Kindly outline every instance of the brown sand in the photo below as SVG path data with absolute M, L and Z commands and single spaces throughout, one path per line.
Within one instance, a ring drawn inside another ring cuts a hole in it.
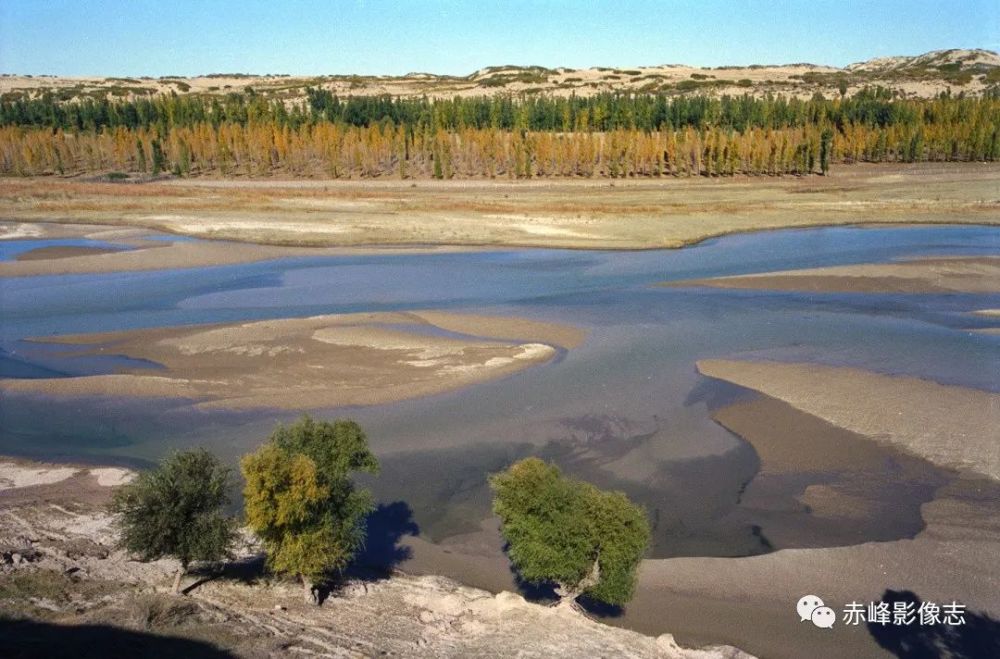
M 929 293 L 946 292 L 991 293 L 1000 292 L 1000 257 L 949 257 L 919 259 L 893 263 L 853 265 L 783 271 L 678 282 L 669 282 L 668 286 L 687 286 L 694 285 L 725 288 L 788 290 L 826 292 L 903 293 Z
M 8 179 L 0 191 L 0 216 L 15 222 L 66 222 L 138 227 L 200 237 L 294 246 L 398 246 L 429 245 L 555 247 L 589 249 L 640 249 L 677 247 L 728 233 L 779 228 L 872 223 L 961 223 L 996 224 L 1000 215 L 996 193 L 1000 164 L 980 163 L 861 165 L 837 167 L 829 177 L 788 178 L 680 179 L 605 181 L 408 181 L 232 180 L 188 179 L 128 186 L 75 182 L 62 179 Z M 60 259 L 61 268 L 136 269 L 144 259 L 121 254 L 87 258 L 104 260 L 71 265 L 72 259 Z M 0 274 L 34 273 L 23 264 L 4 264 Z M 200 263 L 215 256 L 188 257 Z
M 2 380 L 5 390 L 68 396 L 94 395 L 186 398 L 197 400 L 202 407 L 314 409 L 351 405 L 371 405 L 438 393 L 510 374 L 553 358 L 556 344 L 577 345 L 583 334 L 571 328 L 519 320 L 427 312 L 354 314 L 263 321 L 240 324 L 182 327 L 62 337 L 53 342 L 88 346 L 88 354 L 122 354 L 159 363 L 165 371 L 134 369 L 117 374 L 69 378 Z M 413 333 L 385 326 L 415 324 L 459 331 L 491 339 L 454 338 Z M 516 343 L 494 340 L 493 325 L 501 338 L 516 336 L 528 342 Z
M 18 254 L 14 261 L 28 261 L 58 259 L 116 253 L 121 250 L 94 247 L 78 246 L 60 246 L 56 247 L 43 247 Z
M 756 390 L 784 401 L 805 412 L 878 442 L 888 443 L 920 456 L 937 465 L 966 470 L 1000 479 L 1000 456 L 996 430 L 1000 425 L 1000 395 L 980 390 L 944 385 L 912 377 L 894 377 L 856 369 L 807 364 L 721 360 L 701 360 L 696 365 L 702 374 Z
M 53 500 L 65 499 L 80 503 L 103 505 L 107 503 L 110 488 L 126 483 L 134 477 L 134 472 L 120 467 L 95 467 L 40 463 L 31 461 L 0 456 L 0 489 L 3 508 Z

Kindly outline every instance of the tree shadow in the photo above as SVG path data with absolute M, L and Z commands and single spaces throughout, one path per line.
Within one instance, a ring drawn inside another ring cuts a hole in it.
M 582 595 L 576 602 L 583 608 L 585 612 L 599 618 L 616 618 L 622 616 L 625 611 L 624 607 L 618 605 L 608 604 Z
M 560 598 L 556 591 L 556 584 L 552 582 L 546 582 L 538 584 L 526 581 L 512 565 L 510 569 L 516 586 L 520 594 L 528 601 L 543 605 L 553 605 L 559 602 Z M 624 608 L 620 606 L 607 604 L 583 595 L 576 599 L 576 603 L 586 613 L 599 618 L 617 618 L 624 614 Z
M 195 582 L 182 589 L 182 593 L 186 595 L 193 591 L 202 585 L 220 579 L 224 579 L 238 581 L 247 585 L 254 585 L 265 573 L 266 555 L 262 553 L 257 555 L 224 562 L 199 564 L 191 567 L 187 575 L 198 578 Z
M 560 599 L 555 590 L 556 584 L 549 582 L 537 584 L 525 580 L 511 565 L 510 570 L 513 576 L 515 584 L 520 594 L 528 601 L 539 604 L 554 604 Z
M 398 565 L 412 556 L 412 549 L 399 543 L 404 536 L 418 536 L 420 532 L 418 524 L 414 521 L 412 508 L 403 500 L 380 505 L 366 519 L 366 544 L 346 571 L 315 584 L 316 595 L 320 604 L 342 587 L 346 579 L 365 581 L 375 581 L 388 578 Z M 182 593 L 187 594 L 204 584 L 219 579 L 232 579 L 251 585 L 258 581 L 266 572 L 266 555 L 259 555 L 229 562 L 200 564 L 191 568 L 188 574 L 199 578 L 192 584 L 183 589 Z
M 366 538 L 364 547 L 359 551 L 354 560 L 341 574 L 333 575 L 315 585 L 316 601 L 320 605 L 342 588 L 348 580 L 367 582 L 379 581 L 389 578 L 398 565 L 412 556 L 412 551 L 409 547 L 401 546 L 399 541 L 405 536 L 418 536 L 420 531 L 419 527 L 413 519 L 413 510 L 406 502 L 397 501 L 387 504 L 381 504 L 366 518 Z
M 59 625 L 27 620 L 16 620 L 0 618 L 0 655 L 6 659 L 35 659 L 42 656 L 48 659 L 131 659 L 137 657 L 182 657 L 186 659 L 226 659 L 235 658 L 234 654 L 204 642 L 178 637 L 172 637 L 123 629 L 104 625 Z
M 551 605 L 558 603 L 560 598 L 556 591 L 557 584 L 551 582 L 533 583 L 525 580 L 513 565 L 513 561 L 508 561 L 508 566 L 514 580 L 515 585 L 520 594 L 528 601 L 538 604 Z M 585 596 L 577 598 L 576 604 L 580 606 L 584 612 L 599 618 L 616 618 L 624 614 L 624 608 L 620 606 L 607 604 Z M 505 543 L 503 547 L 504 554 L 508 554 L 509 544 Z
M 909 625 L 867 623 L 868 631 L 880 646 L 900 659 L 937 659 L 941 657 L 952 659 L 983 659 L 1000 657 L 1000 622 L 986 614 L 964 611 L 965 625 L 950 625 L 941 623 L 930 625 L 920 625 L 919 620 Z M 888 603 L 891 612 L 896 602 L 912 604 L 912 611 L 917 611 L 922 603 L 920 598 L 911 591 L 886 590 L 880 601 Z
M 412 508 L 405 501 L 396 501 L 388 504 L 380 504 L 367 518 L 367 532 L 365 545 L 354 560 L 355 567 L 390 571 L 412 556 L 412 550 L 408 547 L 399 544 L 404 536 L 418 536 L 420 532 L 418 524 L 414 521 Z

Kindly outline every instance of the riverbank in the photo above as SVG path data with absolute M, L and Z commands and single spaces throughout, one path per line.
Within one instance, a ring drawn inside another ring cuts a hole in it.
M 603 625 L 570 610 L 531 604 L 512 592 L 489 593 L 440 577 L 372 572 L 346 578 L 319 608 L 302 603 L 299 585 L 265 574 L 253 545 L 244 545 L 221 572 L 206 568 L 185 580 L 186 597 L 168 596 L 173 562 L 167 559 L 146 563 L 134 561 L 115 547 L 112 521 L 104 511 L 113 486 L 128 479 L 125 470 L 16 462 L 0 457 L 0 611 L 0 652 L 6 657 L 61 656 L 81 642 L 88 656 L 262 657 L 300 653 L 323 657 L 395 655 L 452 657 L 551 656 L 614 656 L 655 659 L 753 659 L 733 647 L 714 646 L 693 650 L 680 647 L 668 633 L 655 637 Z
M 878 442 L 892 444 L 942 467 L 965 470 L 1000 481 L 1000 453 L 997 449 L 996 430 L 1000 417 L 1000 394 L 962 387 L 949 386 L 918 378 L 890 376 L 853 368 L 832 367 L 809 363 L 755 362 L 717 359 L 698 361 L 697 368 L 702 374 L 761 392 L 784 401 L 798 409 L 835 425 L 871 438 Z
M 0 218 L 11 223 L 51 222 L 136 227 L 196 237 L 285 246 L 392 247 L 408 246 L 529 247 L 588 249 L 642 249 L 673 248 L 732 233 L 770 229 L 834 225 L 903 223 L 1000 224 L 1000 163 L 920 164 L 836 166 L 828 177 L 754 177 L 674 179 L 483 181 L 419 181 L 382 180 L 348 181 L 250 179 L 178 179 L 130 185 L 55 178 L 5 179 L 0 195 Z M 125 254 L 59 258 L 60 272 L 91 272 L 133 268 Z M 17 272 L 46 261 L 18 263 Z M 94 259 L 103 259 L 104 269 L 94 270 Z

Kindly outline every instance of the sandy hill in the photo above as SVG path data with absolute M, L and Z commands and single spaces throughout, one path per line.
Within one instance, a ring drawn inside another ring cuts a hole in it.
M 867 85 L 881 85 L 907 97 L 930 97 L 945 91 L 978 96 L 988 89 L 1000 89 L 1000 55 L 993 51 L 952 49 L 929 52 L 918 56 L 883 57 L 852 64 L 844 68 L 807 64 L 732 66 L 708 68 L 676 64 L 623 68 L 597 67 L 578 69 L 510 65 L 485 67 L 463 77 L 416 72 L 400 76 L 327 75 L 308 76 L 229 74 L 210 74 L 193 77 L 68 77 L 3 74 L 0 78 L 0 94 L 6 100 L 52 93 L 64 100 L 98 97 L 126 98 L 163 93 L 218 95 L 252 88 L 255 92 L 291 102 L 303 100 L 307 87 L 327 89 L 342 96 L 384 94 L 401 97 L 427 96 L 437 98 L 490 95 L 499 93 L 589 96 L 604 92 L 660 93 L 669 95 L 704 94 L 714 95 L 777 94 L 808 99 L 818 92 L 828 97 L 839 95 L 841 88 L 849 94 Z
M 992 69 L 1000 66 L 1000 54 L 985 49 L 950 49 L 933 51 L 916 56 L 902 56 L 875 58 L 849 65 L 845 69 L 852 72 L 912 72 L 930 69 L 954 69 L 985 73 Z

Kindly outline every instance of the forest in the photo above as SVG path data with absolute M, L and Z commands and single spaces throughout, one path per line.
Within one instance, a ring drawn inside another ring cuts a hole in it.
M 50 93 L 34 99 L 10 94 L 0 100 L 0 174 L 20 176 L 109 172 L 188 175 L 274 175 L 340 178 L 445 178 L 624 177 L 764 175 L 802 175 L 826 172 L 831 163 L 946 161 L 992 161 L 1000 159 L 1000 98 L 941 95 L 932 99 L 905 99 L 879 88 L 868 88 L 847 97 L 802 100 L 777 96 L 668 96 L 661 94 L 607 93 L 589 97 L 503 94 L 438 100 L 384 96 L 339 97 L 324 89 L 308 89 L 305 100 L 297 103 L 262 96 L 249 88 L 222 97 L 172 94 L 121 99 L 61 99 Z

